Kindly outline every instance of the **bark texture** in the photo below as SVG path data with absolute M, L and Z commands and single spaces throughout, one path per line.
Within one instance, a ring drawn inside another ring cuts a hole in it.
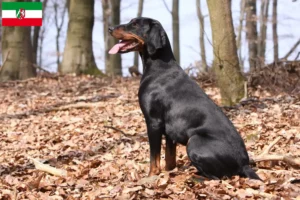
M 14 26 L 10 27 L 2 27 L 2 57 L 3 65 L 0 71 L 0 81 L 14 80 L 21 79 L 26 79 L 32 77 L 36 75 L 36 71 L 33 65 L 33 58 L 31 41 L 30 34 L 30 27 L 24 27 Z
M 244 87 L 244 78 L 240 71 L 238 58 L 234 31 L 232 19 L 231 6 L 231 0 L 207 0 L 212 30 L 213 45 L 214 53 L 213 69 L 215 73 L 217 81 L 218 86 L 221 92 L 222 100 L 223 105 L 229 106 L 237 103 L 243 98 L 245 94 Z
M 258 48 L 257 43 L 258 39 L 257 28 L 257 24 L 256 5 L 256 0 L 247 0 L 246 7 L 246 17 L 247 37 L 248 43 L 249 61 L 250 71 L 252 72 L 257 70 L 259 68 L 258 61 Z
M 260 17 L 260 32 L 258 44 L 258 56 L 260 60 L 260 64 L 263 66 L 265 62 L 266 41 L 267 37 L 267 24 L 268 16 L 269 4 L 269 0 L 261 0 Z
M 173 32 L 173 50 L 176 61 L 180 64 L 180 38 L 179 21 L 179 0 L 173 0 L 172 13 Z
M 200 52 L 201 60 L 201 67 L 200 71 L 204 71 L 207 72 L 208 70 L 208 66 L 206 60 L 206 52 L 205 48 L 204 33 L 205 33 L 204 28 L 204 17 L 202 13 L 201 6 L 201 0 L 196 0 L 196 4 L 197 14 L 199 22 L 200 28 L 200 35 L 199 39 L 200 47 L 201 54 Z
M 240 12 L 239 23 L 237 39 L 236 43 L 237 43 L 238 54 L 239 60 L 241 71 L 244 71 L 242 55 L 242 50 L 241 46 L 242 36 L 243 25 L 245 13 L 245 6 L 246 2 L 245 0 L 241 0 L 240 5 Z
M 109 49 L 109 43 L 110 37 L 108 36 L 109 20 L 110 12 L 109 5 L 109 1 L 107 0 L 102 0 L 102 14 L 103 28 L 104 50 L 105 48 L 104 55 L 105 70 L 108 71 L 106 70 L 110 68 L 109 58 L 110 54 L 108 53 Z
M 144 0 L 139 0 L 138 9 L 137 17 L 141 17 L 142 16 L 143 8 Z M 134 54 L 134 65 L 133 65 L 136 69 L 137 70 L 138 70 L 139 64 L 139 54 L 140 53 L 136 52 Z
M 69 21 L 68 25 L 67 38 L 62 61 L 61 65 L 59 65 L 59 72 L 63 74 L 71 73 L 82 74 L 90 74 L 97 75 L 101 74 L 100 70 L 97 68 L 94 57 L 92 45 L 92 33 L 94 22 L 94 0 L 84 0 L 86 1 L 78 0 L 71 0 L 69 6 Z
M 119 54 L 115 54 L 113 55 L 109 55 L 108 57 L 109 61 L 106 65 L 106 74 L 110 76 L 121 75 L 122 75 L 122 70 L 121 55 Z M 119 0 L 110 0 L 108 1 L 109 11 L 108 26 L 115 26 L 120 24 L 120 5 L 121 1 Z M 115 38 L 111 36 L 110 35 L 107 39 L 107 47 L 109 47 L 105 50 L 107 51 L 117 43 L 119 42 L 118 39 Z M 105 30 L 108 31 L 108 29 Z
M 273 4 L 272 9 L 273 7 L 272 16 L 272 30 L 273 36 L 274 52 L 274 63 L 277 64 L 279 56 L 278 45 L 278 40 L 277 23 L 277 0 L 273 0 Z

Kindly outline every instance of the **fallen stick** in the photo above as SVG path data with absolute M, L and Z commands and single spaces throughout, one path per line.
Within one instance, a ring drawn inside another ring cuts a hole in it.
M 38 160 L 33 158 L 29 156 L 27 156 L 29 160 L 31 160 L 34 164 L 36 169 L 49 173 L 56 176 L 62 177 L 66 177 L 67 175 L 67 171 L 62 169 L 58 169 L 49 165 L 44 164 L 39 161 Z
M 270 154 L 270 152 L 274 145 L 278 143 L 280 141 L 281 137 L 277 137 L 276 139 L 265 148 L 261 154 L 253 158 L 254 163 L 255 162 L 268 161 L 282 161 L 286 163 L 290 166 L 296 169 L 300 169 L 300 158 L 295 157 L 290 155 L 274 154 Z
M 94 108 L 99 106 L 103 103 L 99 102 L 91 103 L 82 102 L 79 102 L 79 103 L 72 104 L 59 106 L 60 107 L 54 107 L 46 109 L 45 108 L 45 112 L 57 111 L 61 111 L 65 110 L 74 109 L 72 108 L 77 109 L 90 108 Z
M 247 188 L 246 191 L 247 191 L 253 194 L 253 195 L 260 196 L 267 199 L 275 199 L 278 197 L 275 195 L 267 193 L 252 189 L 253 188 Z

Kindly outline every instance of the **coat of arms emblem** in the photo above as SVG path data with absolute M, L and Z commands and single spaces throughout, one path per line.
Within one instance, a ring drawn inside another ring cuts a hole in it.
M 19 8 L 21 9 L 16 10 L 16 17 L 19 19 L 24 19 L 25 17 L 25 9 Z

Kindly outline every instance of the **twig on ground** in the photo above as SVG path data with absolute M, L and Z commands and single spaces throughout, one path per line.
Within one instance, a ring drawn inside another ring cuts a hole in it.
M 126 136 L 130 136 L 131 135 L 127 134 L 123 131 L 115 127 L 111 126 L 104 126 L 104 128 L 107 128 L 112 129 L 121 133 Z
M 56 176 L 62 177 L 66 177 L 67 175 L 67 171 L 62 169 L 58 169 L 53 167 L 49 165 L 44 164 L 39 161 L 38 160 L 33 158 L 29 156 L 26 157 L 31 160 L 34 164 L 36 169 L 49 173 Z
M 269 154 L 274 145 L 278 143 L 280 141 L 281 137 L 277 137 L 276 139 L 265 148 L 261 154 L 253 158 L 254 163 L 255 162 L 266 161 L 282 161 L 286 163 L 290 166 L 296 169 L 300 169 L 300 158 L 297 158 L 290 155 L 274 154 Z
M 253 188 L 248 188 L 245 190 L 253 194 L 254 195 L 260 196 L 264 198 L 271 199 L 273 199 L 277 197 L 276 195 L 271 194 L 267 193 L 252 189 Z

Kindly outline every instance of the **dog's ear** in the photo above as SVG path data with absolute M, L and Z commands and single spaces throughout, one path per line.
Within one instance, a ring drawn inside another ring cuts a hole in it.
M 147 50 L 150 56 L 152 56 L 156 53 L 158 49 L 163 48 L 166 44 L 167 43 L 166 34 L 160 23 L 157 21 L 155 21 L 150 24 L 150 28 L 149 33 L 147 39 Z

